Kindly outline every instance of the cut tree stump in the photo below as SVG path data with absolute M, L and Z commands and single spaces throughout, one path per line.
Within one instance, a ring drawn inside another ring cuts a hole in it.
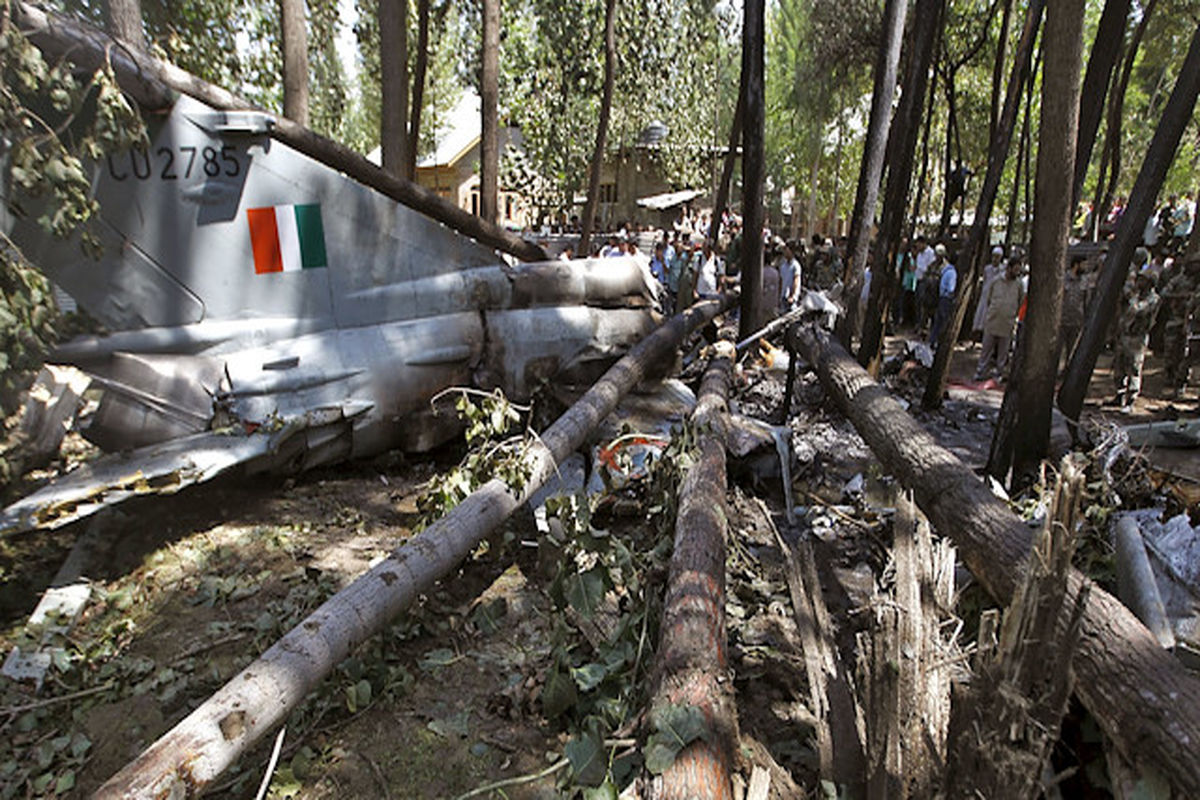
M 656 669 L 656 688 L 650 703 L 651 723 L 673 706 L 696 707 L 704 714 L 707 736 L 691 741 L 676 756 L 673 763 L 651 782 L 649 796 L 657 800 L 733 800 L 730 766 L 737 735 L 736 707 L 729 672 L 725 621 L 726 549 L 727 527 L 725 418 L 734 347 L 725 343 L 707 367 L 692 420 L 698 431 L 699 456 L 685 476 L 679 494 L 679 504 Z
M 963 560 L 982 585 L 998 602 L 1012 599 L 1032 544 L 1030 528 L 952 453 L 939 445 L 884 387 L 878 384 L 834 341 L 817 330 L 806 330 L 801 338 L 802 352 L 815 367 L 825 388 L 889 472 L 914 492 L 917 502 L 938 531 L 952 540 Z M 1073 660 L 1079 696 L 1124 757 L 1136 766 L 1147 765 L 1161 772 L 1184 797 L 1200 797 L 1200 679 L 1187 671 L 1115 597 L 1094 586 L 1082 620 L 1082 635 Z M 1076 570 L 1069 571 L 1070 596 L 1075 596 L 1087 579 Z M 1057 624 L 1065 631 L 1071 622 L 1069 610 L 1059 615 Z
M 941 626 L 953 605 L 955 551 L 944 539 L 934 544 L 929 525 L 905 492 L 895 499 L 893 555 L 895 581 L 894 596 L 878 596 L 872 607 L 875 617 L 875 631 L 857 635 L 860 658 L 858 683 L 864 709 L 867 738 L 867 797 L 873 800 L 933 797 L 945 759 L 950 707 L 950 671 L 954 661 L 950 643 L 945 642 Z
M 951 799 L 981 797 L 1039 797 L 1045 765 L 1056 742 L 1073 685 L 1071 660 L 1081 633 L 1081 623 L 1092 584 L 1080 582 L 1069 588 L 1074 537 L 1081 516 L 1079 501 L 1084 476 L 1066 460 L 1056 483 L 1052 506 L 1034 546 L 1036 556 L 1027 560 L 1025 577 L 1004 616 L 998 646 L 989 657 L 980 657 L 974 677 L 965 689 L 956 693 L 949 735 L 951 746 L 947 772 L 946 796 Z M 1057 622 L 1065 613 L 1071 619 L 1064 632 Z

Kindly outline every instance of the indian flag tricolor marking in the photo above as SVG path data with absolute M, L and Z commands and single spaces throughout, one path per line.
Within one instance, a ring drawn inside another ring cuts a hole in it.
M 248 209 L 247 214 L 256 274 L 291 271 L 327 266 L 324 234 L 319 203 L 302 205 L 286 205 Z

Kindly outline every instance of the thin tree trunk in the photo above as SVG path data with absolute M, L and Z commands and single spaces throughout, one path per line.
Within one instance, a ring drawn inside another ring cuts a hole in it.
M 834 183 L 832 195 L 832 201 L 829 218 L 829 226 L 835 238 L 840 236 L 839 213 L 841 185 L 841 174 L 845 127 L 839 114 L 837 129 L 837 138 L 835 148 L 833 177 Z
M 858 297 L 867 260 L 885 157 L 907 9 L 907 0 L 886 0 L 883 12 L 880 47 L 877 51 L 874 69 L 874 82 L 868 128 L 865 141 L 850 226 L 843 280 L 847 297 Z M 847 346 L 857 325 L 858 309 L 856 303 L 849 303 L 838 325 L 838 338 Z
M 1118 85 L 1114 88 L 1110 99 L 1103 157 L 1107 157 L 1108 170 L 1106 181 L 1102 163 L 1102 169 L 1097 181 L 1092 216 L 1094 237 L 1098 238 L 1101 220 L 1107 217 L 1115 188 L 1119 179 L 1121 166 L 1120 143 L 1122 134 L 1123 104 L 1138 52 L 1150 19 L 1157 4 L 1157 0 L 1149 0 L 1144 8 L 1142 17 L 1130 41 L 1121 72 Z
M 819 190 L 819 172 L 821 156 L 821 145 L 819 141 L 813 161 L 810 167 L 809 188 L 806 200 L 806 239 L 811 240 L 813 235 L 817 232 L 816 221 L 816 201 Z
M 408 138 L 407 114 L 408 108 L 407 25 L 407 0 L 379 0 L 378 8 L 380 35 L 381 85 L 381 151 L 383 169 L 395 175 L 402 177 L 408 161 L 406 153 Z
M 920 133 L 920 120 L 936 36 L 941 24 L 944 0 L 918 0 L 914 10 L 914 25 L 910 37 L 911 54 L 898 108 L 889 134 L 887 163 L 888 173 L 881 226 L 873 252 L 872 275 L 868 307 L 858 356 L 862 364 L 876 366 L 882 347 L 885 316 L 891 303 L 897 280 L 895 258 L 905 218 L 917 140 Z M 849 298 L 847 302 L 855 302 L 858 298 Z
M 1022 347 L 1026 350 L 1021 372 L 1012 381 L 1020 387 L 1013 443 L 1013 483 L 1022 482 L 1035 473 L 1048 448 L 1052 408 L 1057 370 L 1058 350 L 1052 345 L 1059 336 L 1063 276 L 1072 217 L 1072 182 L 1079 107 L 1079 79 L 1083 32 L 1084 0 L 1057 0 L 1048 5 L 1045 37 L 1046 52 L 1039 131 L 1039 146 L 1034 204 L 1035 227 L 1030 250 L 1031 271 Z
M 605 31 L 605 66 L 603 90 L 595 146 L 591 163 L 588 191 L 583 215 L 581 235 L 578 247 L 580 257 L 589 256 L 590 239 L 594 224 L 599 198 L 601 175 L 615 79 L 616 61 L 615 28 L 616 0 L 606 0 Z
M 499 67 L 498 63 L 500 0 L 483 0 L 481 92 L 481 111 L 482 115 L 480 153 L 481 167 L 479 212 L 487 222 L 497 223 L 498 215 L 499 141 L 498 98 Z
M 85 70 L 93 70 L 107 62 L 111 65 L 122 89 L 147 111 L 168 112 L 180 92 L 220 110 L 260 110 L 244 98 L 208 83 L 176 66 L 144 54 L 113 47 L 110 38 L 71 21 L 20 2 L 14 8 L 14 19 L 35 45 L 51 58 L 65 58 Z M 286 118 L 279 118 L 270 132 L 271 137 L 373 189 L 487 245 L 526 261 L 547 260 L 548 256 L 541 247 L 472 215 L 430 190 L 386 172 L 350 148 L 326 138 Z
M 666 597 L 662 614 L 661 639 L 656 658 L 656 687 L 649 707 L 652 721 L 675 705 L 702 709 L 710 734 L 685 746 L 666 770 L 653 781 L 650 796 L 658 800 L 689 800 L 693 798 L 732 799 L 731 767 L 733 747 L 738 738 L 736 704 L 728 674 L 725 604 L 727 531 L 725 425 L 733 349 L 714 358 L 705 372 L 692 420 L 698 433 L 698 458 L 688 470 L 679 489 L 679 503 Z
M 745 87 L 743 141 L 743 194 L 742 201 L 744 228 L 742 247 L 741 284 L 741 311 L 739 321 L 739 338 L 744 339 L 759 329 L 765 322 L 762 295 L 764 204 L 764 139 L 765 117 L 764 74 L 765 0 L 746 0 L 744 8 L 742 64 L 743 83 Z
M 948 375 L 955 340 L 964 320 L 971 295 L 980 271 L 978 257 L 987 239 L 988 225 L 1010 148 L 1013 129 L 1028 73 L 1046 0 L 1030 0 L 1021 37 L 1016 50 L 1005 96 L 1003 112 L 997 121 L 995 133 L 989 147 L 988 164 L 970 233 L 959 255 L 959 276 L 954 309 L 948 324 L 941 334 L 932 368 L 927 381 L 922 403 L 927 410 L 940 407 Z
M 947 65 L 943 79 L 943 89 L 945 93 L 947 104 L 946 135 L 945 141 L 942 208 L 937 236 L 943 239 L 947 234 L 953 209 L 953 198 L 950 191 L 950 179 L 955 170 L 954 155 L 955 131 L 957 123 L 957 110 L 955 81 L 957 69 L 952 65 Z
M 871 379 L 836 342 L 820 333 L 805 332 L 799 344 L 807 361 L 815 366 L 823 388 L 853 424 L 887 471 L 915 493 L 917 502 L 939 533 L 952 539 L 962 560 L 993 598 L 1002 603 L 1010 602 L 1029 556 L 1033 532 L 962 461 L 935 441 L 886 389 Z M 1200 680 L 1163 648 L 1144 626 L 1112 595 L 1093 585 L 1082 620 L 1083 633 L 1072 660 L 1080 699 L 1121 753 L 1167 778 L 1180 797 L 1200 797 Z M 1089 581 L 1073 568 L 1068 579 L 1070 597 Z M 1070 626 L 1070 608 L 1064 610 L 1055 629 L 1061 633 Z M 1069 182 L 1064 180 L 1063 195 L 1070 193 Z
M 104 4 L 105 20 L 109 33 L 115 38 L 127 46 L 140 51 L 145 49 L 145 39 L 143 31 L 141 4 L 140 0 L 106 0 Z
M 1011 23 L 1013 0 L 1001 0 L 1004 4 L 1000 34 L 998 40 L 996 57 L 994 61 L 989 109 L 989 142 L 994 141 L 997 127 L 1001 112 L 1001 84 L 1007 59 L 1007 47 Z
M 709 232 L 709 241 L 715 246 L 721 230 L 722 220 L 728 205 L 733 173 L 736 161 L 738 147 L 741 140 L 744 114 L 744 80 L 740 80 L 737 100 L 729 134 L 728 145 L 723 161 L 722 171 L 716 192 L 712 219 Z
M 300 125 L 307 127 L 309 116 L 309 97 L 307 43 L 304 0 L 280 0 L 281 26 L 281 40 L 283 60 L 283 114 Z
M 1093 43 L 1081 92 L 1080 116 L 1073 185 L 1073 205 L 1079 202 L 1105 105 L 1105 101 L 1113 71 L 1120 58 L 1131 0 L 1106 0 Z
M 415 180 L 416 163 L 420 146 L 421 126 L 429 51 L 430 0 L 418 0 L 418 35 L 417 50 L 412 85 L 412 94 L 407 151 L 407 159 L 404 177 L 409 180 Z
M 1117 313 L 1120 294 L 1134 250 L 1140 243 L 1143 232 L 1180 141 L 1190 121 L 1200 88 L 1200 26 L 1197 26 L 1176 83 L 1148 149 L 1100 275 L 1079 342 L 1072 355 L 1058 397 L 1058 407 L 1071 421 L 1079 419 L 1090 378 L 1105 340 L 1108 323 Z
M 926 187 L 930 161 L 930 141 L 936 95 L 938 75 L 935 71 L 931 76 L 931 82 L 928 92 L 927 106 L 924 118 L 924 127 L 922 135 L 922 149 L 921 166 L 917 184 L 917 194 L 913 206 L 910 224 L 907 235 L 910 240 L 915 236 L 919 224 L 923 215 L 923 208 L 926 197 Z
M 1011 254 L 1014 241 L 1018 204 L 1020 199 L 1025 152 L 1029 145 L 1030 131 L 1030 109 L 1028 101 L 1023 104 L 1021 137 L 1019 137 L 1018 150 L 1014 165 L 1014 173 L 1006 219 L 1005 250 Z M 1031 69 L 1029 75 L 1029 81 L 1031 81 L 1036 69 Z M 1022 94 L 1026 91 L 1022 86 Z
M 728 303 L 723 299 L 701 302 L 668 322 L 637 344 L 529 447 L 525 459 L 530 478 L 521 486 L 510 486 L 496 477 L 475 491 L 455 508 L 323 604 L 255 661 L 108 781 L 93 796 L 99 798 L 194 797 L 288 715 L 342 660 L 459 564 L 485 536 L 531 497 L 618 403 L 657 364 L 668 357 L 688 333 L 713 319 Z

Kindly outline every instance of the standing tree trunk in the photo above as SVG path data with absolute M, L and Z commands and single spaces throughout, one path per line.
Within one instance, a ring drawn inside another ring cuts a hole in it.
M 925 197 L 926 180 L 929 170 L 929 159 L 931 130 L 933 126 L 933 115 L 936 96 L 938 75 L 935 71 L 931 77 L 931 82 L 928 92 L 928 100 L 923 125 L 921 166 L 917 182 L 917 193 L 913 205 L 907 236 L 910 240 L 916 235 L 917 228 L 922 216 Z
M 145 49 L 145 41 L 142 22 L 141 4 L 140 0 L 106 0 L 104 7 L 106 24 L 110 34 L 127 46 L 140 51 Z
M 283 115 L 303 126 L 308 127 L 309 112 L 308 61 L 304 0 L 280 0 L 282 49 L 283 53 Z
M 737 101 L 730 131 L 727 150 L 723 160 L 723 167 L 715 197 L 713 215 L 708 236 L 710 242 L 715 247 L 721 230 L 722 220 L 728 205 L 732 177 L 737 155 L 737 150 L 741 140 L 744 114 L 744 80 L 740 80 Z
M 971 294 L 979 273 L 979 254 L 985 243 L 989 228 L 988 224 L 1000 184 L 1011 143 L 1012 133 L 1034 50 L 1034 45 L 1046 0 L 1030 0 L 1022 33 L 1016 52 L 1006 91 L 1003 110 L 999 118 L 989 147 L 988 164 L 970 233 L 958 256 L 960 273 L 954 310 L 948 326 L 942 331 L 922 402 L 926 410 L 940 407 L 956 338 L 965 317 Z
M 993 66 L 991 97 L 989 108 L 989 142 L 994 141 L 1001 112 L 1001 83 L 1007 58 L 1007 44 L 1010 31 L 1013 0 L 1001 0 L 1004 4 L 1000 34 L 998 40 L 996 56 Z
M 616 59 L 615 30 L 616 0 L 606 0 L 605 27 L 605 66 L 603 90 L 595 146 L 591 163 L 588 191 L 584 210 L 578 255 L 585 258 L 589 255 L 590 239 L 594 224 L 599 198 L 601 175 L 615 79 Z
M 819 191 L 819 174 L 822 143 L 818 140 L 816 144 L 816 149 L 813 161 L 810 167 L 809 188 L 806 200 L 806 213 L 805 217 L 806 233 L 806 239 L 811 240 L 814 233 L 816 233 L 816 202 Z
M 1072 195 L 1074 205 L 1080 198 L 1105 105 L 1105 101 L 1113 70 L 1120 57 L 1121 47 L 1132 0 L 1106 0 L 1096 33 L 1081 92 L 1079 124 Z
M 869 121 L 850 226 L 843 283 L 848 288 L 845 296 L 853 298 L 859 295 L 869 249 L 885 156 L 907 8 L 907 0 L 887 0 L 883 12 L 882 37 L 874 68 L 874 82 Z M 848 303 L 843 317 L 839 320 L 837 334 L 840 341 L 848 347 L 851 335 L 857 326 L 858 304 Z
M 408 93 L 407 40 L 407 0 L 380 0 L 378 9 L 380 33 L 381 85 L 381 148 L 383 168 L 394 175 L 401 176 L 406 168 L 408 135 L 407 126 Z
M 1047 9 L 1045 58 L 1034 205 L 1035 226 L 1030 251 L 1031 274 L 1022 346 L 1025 352 L 1021 372 L 1012 382 L 1018 389 L 1013 441 L 1013 484 L 1034 473 L 1047 452 L 1059 350 L 1054 346 L 1059 334 L 1063 275 L 1072 215 L 1072 180 L 1078 118 L 1084 6 L 1084 0 L 1055 0 Z
M 412 86 L 412 95 L 408 139 L 406 153 L 407 158 L 404 177 L 411 181 L 415 180 L 416 163 L 419 150 L 422 116 L 428 59 L 428 47 L 430 16 L 430 0 L 418 0 L 418 39 Z
M 1070 360 L 1058 398 L 1059 409 L 1071 420 L 1079 419 L 1090 378 L 1105 340 L 1108 324 L 1117 312 L 1119 299 L 1134 252 L 1139 243 L 1168 169 L 1174 159 L 1180 140 L 1190 122 L 1200 88 L 1200 26 L 1196 27 L 1176 83 L 1148 149 L 1100 275 L 1079 342 Z
M 744 92 L 743 165 L 743 188 L 742 201 L 744 225 L 743 232 L 741 276 L 741 312 L 739 322 L 739 339 L 745 339 L 759 329 L 764 321 L 762 290 L 764 205 L 764 138 L 765 116 L 764 75 L 765 0 L 746 0 L 744 11 L 743 44 L 741 67 Z
M 1120 143 L 1122 134 L 1123 104 L 1138 52 L 1156 4 L 1158 0 L 1149 0 L 1144 8 L 1141 19 L 1130 41 L 1117 85 L 1113 88 L 1109 99 L 1107 128 L 1102 148 L 1102 162 L 1095 189 L 1092 216 L 1092 238 L 1099 238 L 1100 223 L 1107 215 L 1112 199 L 1112 195 L 1120 176 Z
M 894 124 L 890 127 L 887 162 L 888 172 L 882 220 L 872 257 L 872 276 L 868 306 L 858 356 L 860 364 L 875 366 L 882 348 L 885 316 L 891 304 L 896 282 L 895 257 L 905 218 L 914 159 L 929 72 L 933 56 L 934 44 L 942 19 L 944 0 L 918 0 L 914 9 L 914 26 L 911 34 L 909 63 Z M 858 298 L 848 298 L 848 302 L 855 302 Z
M 498 64 L 500 0 L 483 0 L 482 39 L 481 97 L 482 115 L 480 153 L 480 214 L 486 221 L 496 223 L 498 218 L 499 137 L 498 112 Z

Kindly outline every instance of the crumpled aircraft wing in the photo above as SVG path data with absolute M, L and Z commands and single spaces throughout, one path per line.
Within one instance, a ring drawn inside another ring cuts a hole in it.
M 4 509 L 0 517 L 0 536 L 36 528 L 55 529 L 137 495 L 173 493 L 185 487 L 209 480 L 233 467 L 272 452 L 277 437 L 262 434 L 242 435 L 214 432 L 205 432 L 125 452 L 106 455 L 65 475 L 39 490 Z

